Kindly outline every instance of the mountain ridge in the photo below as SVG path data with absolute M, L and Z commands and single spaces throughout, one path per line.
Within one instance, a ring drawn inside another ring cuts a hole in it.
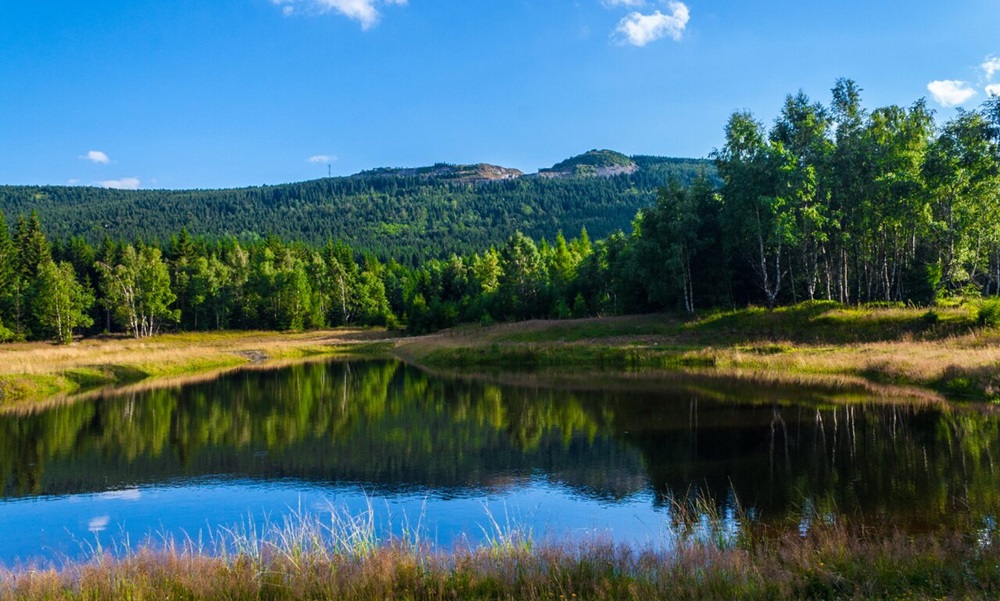
M 553 178 L 560 177 L 612 177 L 618 175 L 630 175 L 639 169 L 638 164 L 630 157 L 616 151 L 604 149 L 598 150 L 594 149 L 559 162 L 549 168 L 541 168 L 535 173 L 526 173 L 518 169 L 487 163 L 465 164 L 437 163 L 431 166 L 419 167 L 384 167 L 367 170 L 348 176 L 355 178 L 371 176 L 414 176 L 464 182 L 493 181 L 537 177 Z M 656 157 L 668 160 L 668 157 Z
M 637 211 L 655 202 L 656 190 L 673 178 L 687 185 L 702 173 L 715 178 L 714 164 L 704 159 L 638 156 L 630 157 L 609 151 L 591 151 L 531 174 L 491 164 L 453 165 L 442 163 L 426 167 L 373 169 L 352 175 L 265 186 L 211 190 L 116 190 L 88 187 L 46 186 L 0 186 L 0 207 L 11 226 L 19 216 L 37 211 L 48 236 L 64 241 L 75 235 L 97 244 L 105 237 L 159 241 L 185 227 L 192 235 L 209 239 L 275 236 L 315 244 L 338 239 L 367 254 L 414 263 L 428 257 L 485 250 L 518 231 L 537 239 L 553 239 L 559 231 L 573 237 L 584 227 L 593 238 L 603 237 L 617 229 L 628 230 Z M 540 175 L 547 170 L 557 175 Z

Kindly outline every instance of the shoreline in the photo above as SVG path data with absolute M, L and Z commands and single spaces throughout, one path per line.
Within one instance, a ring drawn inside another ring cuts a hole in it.
M 143 339 L 109 338 L 87 339 L 64 346 L 35 342 L 0 345 L 0 411 L 30 408 L 75 398 L 88 392 L 122 386 L 157 386 L 214 376 L 229 370 L 250 366 L 277 366 L 283 362 L 344 354 L 346 349 L 378 346 L 393 335 L 382 330 L 344 329 L 291 333 L 269 332 L 223 332 L 168 334 Z
M 647 315 L 555 321 L 539 320 L 491 326 L 463 326 L 432 335 L 397 339 L 393 355 L 421 367 L 461 374 L 485 370 L 583 370 L 597 368 L 643 374 L 686 373 L 708 378 L 727 378 L 753 382 L 822 386 L 834 390 L 849 390 L 878 397 L 912 396 L 924 401 L 994 403 L 1000 400 L 1000 330 L 978 327 L 971 308 L 963 306 L 936 310 L 938 316 L 933 324 L 926 323 L 926 310 L 913 308 L 848 308 L 829 303 L 807 303 L 770 312 L 753 309 L 711 314 L 685 321 L 669 315 Z
M 337 356 L 393 357 L 424 369 L 464 376 L 507 370 L 535 375 L 542 370 L 564 375 L 595 369 L 653 379 L 680 373 L 698 378 L 735 380 L 768 385 L 802 385 L 879 398 L 905 397 L 917 402 L 995 402 L 1000 400 L 1000 330 L 976 327 L 972 309 L 961 306 L 938 310 L 933 325 L 925 321 L 926 310 L 911 308 L 850 308 L 828 303 L 806 303 L 769 312 L 748 309 L 684 319 L 669 315 L 645 315 L 564 320 L 539 320 L 486 326 L 466 325 L 427 335 L 408 337 L 378 329 L 341 329 L 291 333 L 269 332 L 220 332 L 168 334 L 146 339 L 92 338 L 62 347 L 45 343 L 0 344 L 0 411 L 33 407 L 111 387 L 172 385 L 247 366 L 276 367 L 288 361 Z

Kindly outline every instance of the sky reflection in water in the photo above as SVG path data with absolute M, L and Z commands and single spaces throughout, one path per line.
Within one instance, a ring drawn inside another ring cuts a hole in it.
M 491 534 L 491 520 L 532 532 L 535 540 L 597 535 L 640 545 L 669 544 L 670 494 L 697 493 L 726 512 L 738 503 L 757 520 L 783 521 L 798 529 L 839 514 L 919 530 L 995 516 L 1000 505 L 1000 476 L 992 458 L 1000 456 L 998 417 L 987 411 L 860 402 L 834 403 L 818 391 L 699 379 L 649 383 L 612 376 L 553 389 L 530 377 L 512 384 L 434 376 L 394 361 L 308 363 L 273 371 L 243 371 L 207 383 L 104 397 L 25 415 L 0 414 L 0 563 L 18 559 L 78 557 L 97 548 L 121 547 L 164 538 L 209 540 L 221 528 L 278 523 L 297 511 L 362 513 L 371 503 L 381 534 L 419 527 L 421 540 L 448 547 L 464 540 L 474 544 Z

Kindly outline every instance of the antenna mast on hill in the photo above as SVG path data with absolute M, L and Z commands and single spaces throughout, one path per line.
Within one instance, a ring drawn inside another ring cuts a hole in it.
M 331 164 L 328 163 L 328 177 L 332 177 L 332 168 Z

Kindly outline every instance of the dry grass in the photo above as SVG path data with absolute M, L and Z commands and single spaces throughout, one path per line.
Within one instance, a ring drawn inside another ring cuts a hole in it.
M 0 571 L 0 598 L 13 601 L 100 599 L 226 599 L 230 600 L 357 599 L 522 599 L 526 600 L 711 599 L 938 599 L 942 598 L 995 599 L 1000 592 L 1000 553 L 992 533 L 939 533 L 914 536 L 868 529 L 849 529 L 838 522 L 818 527 L 803 537 L 797 531 L 722 539 L 691 534 L 719 521 L 717 513 L 702 514 L 696 506 L 672 524 L 680 535 L 668 547 L 639 549 L 602 540 L 536 544 L 512 531 L 502 531 L 482 545 L 444 551 L 414 538 L 379 540 L 365 515 L 322 520 L 302 515 L 259 536 L 227 531 L 212 540 L 210 550 L 190 541 L 179 545 L 167 540 L 158 547 L 144 547 L 116 557 L 98 554 L 89 561 L 54 567 L 36 566 Z
M 811 303 L 770 313 L 756 309 L 708 315 L 685 323 L 670 316 L 643 316 L 561 321 L 540 321 L 485 327 L 465 326 L 430 336 L 399 340 L 396 355 L 413 363 L 444 367 L 598 367 L 637 370 L 664 369 L 709 372 L 738 378 L 819 384 L 825 382 L 835 388 L 861 388 L 874 393 L 899 394 L 901 388 L 921 389 L 910 393 L 925 397 L 929 395 L 959 400 L 1000 400 L 1000 332 L 977 326 L 973 308 L 963 306 L 937 310 L 931 320 L 923 308 L 846 308 L 826 303 Z
M 464 326 L 428 336 L 396 339 L 394 355 L 413 363 L 443 368 L 520 367 L 569 367 L 651 371 L 688 370 L 757 381 L 800 383 L 895 397 L 908 387 L 910 396 L 976 400 L 1000 400 L 1000 332 L 978 326 L 974 305 L 936 309 L 931 320 L 923 308 L 848 308 L 829 303 L 807 303 L 770 312 L 756 309 L 708 314 L 687 322 L 672 316 L 633 316 L 560 321 L 540 320 L 489 327 Z M 301 333 L 248 333 L 174 334 L 146 340 L 93 339 L 62 347 L 43 343 L 0 345 L 0 407 L 10 407 L 107 385 L 194 374 L 207 374 L 261 360 L 294 359 L 341 351 L 347 346 L 386 339 L 385 331 L 344 330 Z
M 337 353 L 352 345 L 369 344 L 385 338 L 387 332 L 374 330 L 340 329 L 305 333 L 240 332 L 173 334 L 138 340 L 121 338 L 89 339 L 63 346 L 43 343 L 0 344 L 0 407 L 4 408 L 42 401 L 101 386 L 142 381 L 152 378 L 178 377 L 206 373 L 248 364 Z
M 740 348 L 705 349 L 694 354 L 710 357 L 713 364 L 721 370 L 742 370 L 753 373 L 797 374 L 819 376 L 846 376 L 865 380 L 877 384 L 916 386 L 937 390 L 951 397 L 962 398 L 965 393 L 973 399 L 976 392 L 981 393 L 983 399 L 992 400 L 1000 394 L 1000 347 L 979 345 L 976 334 L 940 341 L 909 341 L 856 344 L 836 347 L 804 345 L 789 345 L 787 349 L 775 354 L 759 354 Z M 970 385 L 962 385 L 957 381 L 964 378 Z

